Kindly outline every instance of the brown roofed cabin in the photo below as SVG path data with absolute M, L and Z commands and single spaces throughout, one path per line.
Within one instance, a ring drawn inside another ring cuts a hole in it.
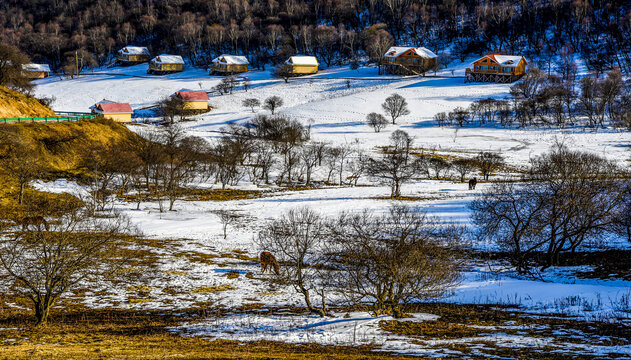
M 183 71 L 184 61 L 181 56 L 175 55 L 162 54 L 162 55 L 157 56 L 150 61 L 149 66 L 147 73 L 160 75 L 172 73 L 179 72 Z
M 184 104 L 184 109 L 191 110 L 198 110 L 201 112 L 209 111 L 209 107 L 208 103 L 209 99 L 208 94 L 204 91 L 186 91 L 178 91 L 172 96 L 174 96 L 182 100 Z
M 430 70 L 435 69 L 438 65 L 438 58 L 436 54 L 424 47 L 400 47 L 399 46 L 389 48 L 382 58 L 379 65 L 379 74 L 387 73 L 401 75 L 420 75 Z
M 247 72 L 249 63 L 248 59 L 244 56 L 227 55 L 225 54 L 214 59 L 209 69 L 209 73 L 212 75 L 217 74 L 233 74 Z
M 149 51 L 146 47 L 126 46 L 118 51 L 116 58 L 117 63 L 125 65 L 132 65 L 147 62 L 150 60 L 150 55 Z
M 467 67 L 465 74 L 465 82 L 490 82 L 509 83 L 520 79 L 525 73 L 527 62 L 523 56 L 491 54 L 483 57 L 473 62 L 473 69 Z
M 48 64 L 36 64 L 30 63 L 32 64 L 26 64 L 22 65 L 22 72 L 25 77 L 32 79 L 45 78 L 49 76 L 51 72 L 50 68 Z
M 103 118 L 112 120 L 118 122 L 131 122 L 131 116 L 133 111 L 129 103 L 121 103 L 104 100 L 98 103 L 97 103 L 91 107 L 92 113 L 102 114 Z

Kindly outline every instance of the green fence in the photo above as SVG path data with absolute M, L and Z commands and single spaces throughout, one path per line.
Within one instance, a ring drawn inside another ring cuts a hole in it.
M 0 118 L 0 124 L 17 123 L 43 123 L 64 122 L 84 120 L 92 119 L 102 116 L 98 114 L 75 112 L 55 112 L 57 116 L 55 117 L 45 117 L 23 118 Z

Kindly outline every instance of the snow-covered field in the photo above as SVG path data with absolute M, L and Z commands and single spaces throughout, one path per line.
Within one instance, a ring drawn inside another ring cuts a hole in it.
M 303 315 L 264 315 L 266 307 L 302 306 L 302 298 L 291 289 L 271 284 L 259 271 L 254 236 L 265 222 L 292 208 L 308 206 L 325 215 L 333 215 L 340 211 L 370 209 L 383 212 L 391 203 L 380 198 L 389 196 L 389 188 L 380 186 L 330 187 L 311 190 L 275 192 L 256 199 L 218 202 L 182 201 L 176 203 L 174 212 L 160 213 L 156 203 L 143 203 L 140 211 L 134 205 L 118 201 L 116 208 L 128 215 L 148 238 L 161 240 L 147 249 L 158 256 L 156 271 L 147 283 L 122 289 L 106 289 L 97 296 L 85 296 L 80 300 L 93 307 L 113 306 L 131 308 L 183 309 L 209 303 L 229 309 L 254 308 L 253 314 L 241 314 L 187 324 L 172 331 L 183 334 L 242 340 L 266 339 L 293 342 L 317 342 L 329 344 L 378 344 L 380 349 L 422 355 L 434 354 L 433 347 L 413 341 L 409 338 L 385 333 L 376 326 L 379 320 L 360 313 L 323 320 Z M 244 121 L 256 115 L 241 106 L 242 99 L 253 97 L 262 100 L 273 95 L 283 97 L 284 105 L 280 111 L 312 126 L 312 140 L 337 144 L 354 143 L 368 151 L 387 143 L 389 134 L 396 129 L 405 130 L 415 138 L 415 146 L 431 151 L 474 154 L 482 150 L 500 151 L 511 166 L 525 166 L 531 157 L 547 150 L 553 144 L 560 141 L 570 147 L 594 152 L 623 163 L 629 160 L 630 134 L 611 130 L 585 131 L 581 130 L 478 128 L 439 128 L 432 119 L 435 113 L 468 106 L 474 100 L 487 97 L 502 98 L 508 96 L 509 84 L 464 84 L 462 78 L 437 77 L 396 79 L 378 76 L 376 68 L 367 67 L 356 70 L 336 68 L 285 83 L 272 77 L 269 72 L 254 71 L 247 74 L 253 83 L 248 92 L 238 89 L 231 95 L 211 96 L 212 111 L 184 124 L 191 134 L 210 139 L 218 136 L 218 130 L 230 123 Z M 558 313 L 589 319 L 603 319 L 620 314 L 623 304 L 631 300 L 631 281 L 578 279 L 571 269 L 551 270 L 543 274 L 544 281 L 520 278 L 510 271 L 497 271 L 485 265 L 472 265 L 464 274 L 461 282 L 444 301 L 464 303 L 520 305 L 522 310 L 537 313 Z M 54 110 L 83 111 L 100 99 L 129 102 L 134 109 L 149 106 L 180 89 L 210 89 L 221 80 L 201 70 L 189 69 L 182 73 L 159 77 L 145 75 L 146 64 L 132 67 L 108 69 L 108 74 L 84 76 L 74 80 L 54 78 L 38 80 L 37 96 L 55 96 Z M 433 215 L 457 224 L 469 224 L 469 204 L 476 194 L 484 192 L 488 185 L 482 184 L 474 191 L 467 191 L 465 184 L 425 180 L 404 185 L 402 194 L 428 199 L 414 203 Z M 380 103 L 395 91 L 407 99 L 412 113 L 377 134 L 363 122 L 369 112 L 381 112 Z M 81 192 L 81 188 L 71 181 L 58 180 L 52 183 L 34 183 L 35 188 L 57 192 Z M 217 210 L 231 210 L 240 216 L 239 221 L 230 227 L 227 238 L 223 238 Z M 530 346 L 530 340 L 542 346 L 551 339 L 506 336 L 492 339 L 496 343 Z M 573 351 L 589 354 L 616 352 L 631 356 L 631 346 L 582 349 L 578 345 Z M 435 315 L 418 314 L 412 321 L 431 321 Z M 472 244 L 478 248 L 489 248 L 492 244 Z M 132 130 L 151 125 L 129 126 Z M 456 76 L 463 71 L 459 65 Z M 228 273 L 238 273 L 230 279 Z

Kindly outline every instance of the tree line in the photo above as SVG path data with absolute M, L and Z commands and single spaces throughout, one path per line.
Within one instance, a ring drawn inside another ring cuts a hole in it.
M 458 107 L 449 112 L 442 112 L 435 114 L 434 119 L 439 126 L 454 126 L 461 127 L 475 125 L 499 125 L 505 127 L 517 126 L 522 127 L 549 127 L 562 128 L 571 127 L 594 128 L 604 128 L 608 126 L 619 129 L 631 130 L 631 88 L 618 68 L 601 75 L 589 75 L 579 79 L 576 75 L 576 66 L 572 63 L 567 71 L 559 75 L 551 75 L 537 68 L 530 68 L 521 81 L 511 87 L 509 99 L 488 98 L 475 101 L 467 108 Z
M 630 4 L 625 1 L 547 1 L 534 3 L 524 0 L 517 1 L 371 0 L 334 1 L 326 0 L 277 0 L 271 1 L 249 0 L 183 0 L 179 1 L 63 0 L 44 2 L 33 0 L 7 0 L 0 3 L 0 42 L 18 45 L 36 61 L 50 63 L 55 70 L 64 67 L 70 72 L 76 57 L 81 68 L 107 64 L 118 49 L 129 44 L 148 46 L 153 54 L 169 52 L 184 55 L 194 65 L 206 65 L 213 57 L 225 52 L 246 55 L 255 66 L 263 67 L 268 63 L 277 63 L 294 53 L 313 54 L 327 65 L 356 60 L 359 55 L 377 59 L 393 44 L 411 44 L 425 46 L 440 54 L 449 49 L 450 55 L 464 60 L 467 55 L 496 51 L 522 54 L 537 62 L 539 67 L 549 66 L 559 51 L 581 56 L 590 70 L 601 71 L 617 66 L 627 74 L 631 66 L 631 40 Z

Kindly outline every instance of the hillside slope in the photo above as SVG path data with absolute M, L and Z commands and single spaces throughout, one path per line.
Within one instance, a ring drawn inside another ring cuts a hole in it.
M 36 154 L 48 172 L 55 173 L 79 173 L 82 159 L 95 147 L 117 146 L 126 143 L 144 141 L 144 140 L 121 124 L 108 120 L 93 120 L 62 123 L 32 123 L 26 124 L 0 125 L 0 138 L 9 138 L 24 144 L 26 149 Z M 1 157 L 8 154 L 0 154 Z
M 54 117 L 55 113 L 48 107 L 42 104 L 38 101 L 19 92 L 0 86 L 0 118 L 13 118 L 36 117 Z

